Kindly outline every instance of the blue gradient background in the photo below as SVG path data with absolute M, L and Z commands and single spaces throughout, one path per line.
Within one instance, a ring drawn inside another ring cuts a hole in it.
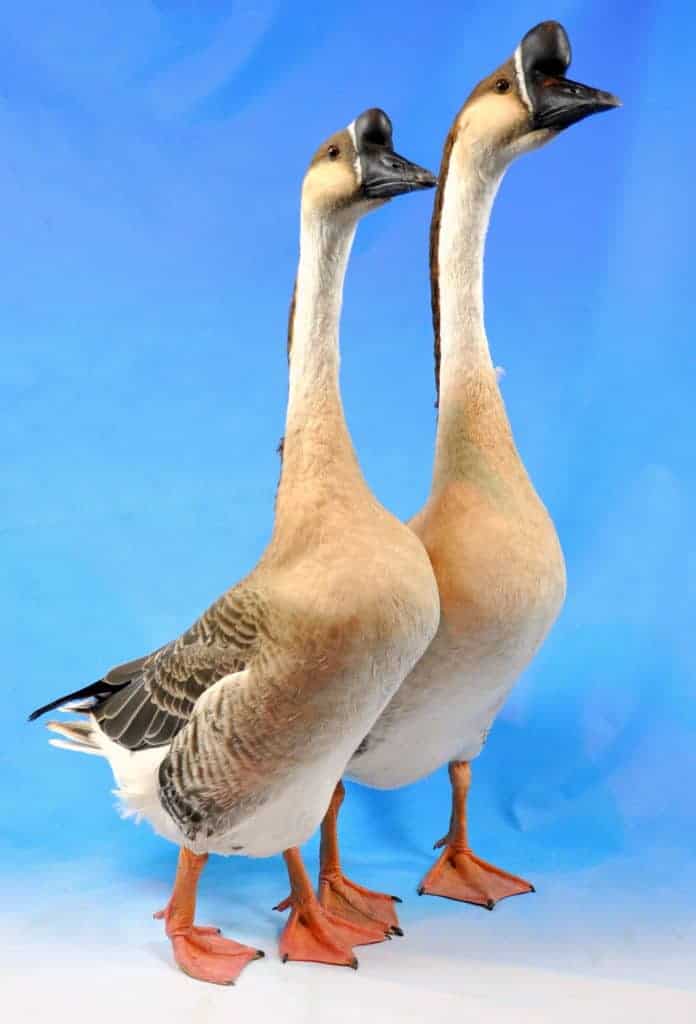
M 114 815 L 107 765 L 50 749 L 43 728 L 24 724 L 28 710 L 171 638 L 256 561 L 270 534 L 286 393 L 285 324 L 297 253 L 298 189 L 315 145 L 367 106 L 382 105 L 393 117 L 398 150 L 436 169 L 450 120 L 475 82 L 505 58 L 532 23 L 552 16 L 564 21 L 574 46 L 573 77 L 619 93 L 624 110 L 588 120 L 510 170 L 496 204 L 486 254 L 487 327 L 519 449 L 558 526 L 568 562 L 569 596 L 561 621 L 505 708 L 476 767 L 470 826 L 478 853 L 536 881 L 538 896 L 508 901 L 491 914 L 414 894 L 448 818 L 449 792 L 444 772 L 395 793 L 376 793 L 352 786 L 342 820 L 345 864 L 353 878 L 409 896 L 402 915 L 408 931 L 465 972 L 468 959 L 689 987 L 692 983 L 696 894 L 696 726 L 694 614 L 694 278 L 688 245 L 694 234 L 693 7 L 687 3 L 623 2 L 352 3 L 72 1 L 62 5 L 29 0 L 0 9 L 2 429 L 0 492 L 4 685 L 0 839 L 4 916 L 22 931 L 22 956 L 49 941 L 58 919 L 77 909 L 82 946 L 111 953 L 116 911 L 123 948 L 138 947 L 135 917 L 165 962 L 168 949 L 147 913 L 167 897 L 175 849 Z M 419 508 L 428 490 L 435 423 L 427 252 L 431 196 L 410 196 L 369 217 L 360 228 L 344 296 L 342 385 L 349 423 L 369 482 L 383 502 L 405 519 Z M 285 893 L 282 863 L 211 862 L 201 893 L 208 915 L 271 951 L 279 922 L 267 909 Z M 408 938 L 362 953 L 383 966 L 406 954 Z

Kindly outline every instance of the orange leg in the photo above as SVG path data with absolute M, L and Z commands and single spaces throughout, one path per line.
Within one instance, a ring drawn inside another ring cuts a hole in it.
M 316 897 L 298 849 L 292 848 L 284 852 L 291 890 L 290 896 L 274 909 L 280 910 L 291 909 L 291 914 L 280 938 L 279 949 L 283 962 L 291 960 L 341 965 L 357 968 L 358 962 L 353 952 L 353 946 L 381 941 L 385 936 L 384 928 L 376 925 L 361 926 L 342 919 L 323 908 Z
M 534 892 L 534 887 L 523 879 L 508 873 L 475 856 L 468 844 L 467 829 L 466 801 L 471 782 L 471 769 L 469 763 L 452 761 L 449 765 L 449 772 L 452 788 L 452 810 L 449 833 L 435 844 L 435 848 L 444 847 L 443 853 L 421 882 L 418 893 L 435 895 L 479 905 L 491 910 L 499 900 L 513 895 Z
M 261 951 L 222 937 L 219 929 L 210 927 L 198 927 L 193 924 L 195 914 L 196 894 L 199 876 L 207 860 L 207 855 L 197 855 L 182 847 L 180 851 L 173 893 L 166 907 L 153 916 L 165 921 L 167 935 L 171 941 L 176 962 L 182 971 L 194 978 L 212 983 L 228 985 L 233 984 L 247 963 L 264 955 Z
M 344 876 L 341 869 L 338 846 L 337 825 L 338 815 L 345 793 L 344 785 L 339 780 L 322 824 L 321 835 L 319 888 L 319 902 L 328 911 L 344 919 L 364 926 L 378 924 L 388 933 L 402 935 L 394 905 L 400 898 L 367 889 L 351 881 Z

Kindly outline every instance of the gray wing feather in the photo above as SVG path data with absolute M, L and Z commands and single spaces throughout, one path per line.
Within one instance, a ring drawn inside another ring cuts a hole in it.
M 109 738 L 131 750 L 163 745 L 171 741 L 189 719 L 196 702 L 203 692 L 223 676 L 243 670 L 257 649 L 264 618 L 263 605 L 256 593 L 246 589 L 236 588 L 220 598 L 179 638 L 149 655 L 115 667 L 104 677 L 110 683 L 127 685 L 105 700 L 94 712 L 99 725 Z
M 108 671 L 104 677 L 105 681 L 116 685 L 129 682 L 139 674 L 145 663 L 158 654 L 164 648 L 161 648 L 149 654 L 133 660 L 126 662 L 114 667 Z
M 230 725 L 236 735 L 234 721 L 230 721 L 229 697 L 249 676 L 248 672 L 242 671 L 226 678 L 222 686 L 196 708 L 190 719 L 173 741 L 159 768 L 159 797 L 163 806 L 189 840 L 195 843 L 203 830 L 208 837 L 224 833 L 244 811 L 245 804 L 249 806 L 248 798 L 241 793 L 236 783 L 239 779 L 238 770 L 234 757 L 230 757 L 229 736 Z

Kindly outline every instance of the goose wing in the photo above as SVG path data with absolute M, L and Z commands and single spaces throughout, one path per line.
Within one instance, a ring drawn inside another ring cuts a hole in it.
M 222 676 L 239 670 L 242 663 L 236 650 L 217 644 L 181 644 L 181 640 L 177 640 L 145 660 L 142 666 L 127 683 L 92 710 L 98 724 L 111 740 L 133 751 L 168 743 L 187 722 L 197 697 Z
M 112 740 L 132 750 L 169 743 L 188 720 L 199 697 L 220 678 L 243 670 L 255 654 L 264 629 L 265 607 L 257 592 L 241 586 L 225 593 L 179 638 L 147 657 L 131 664 L 136 669 L 127 685 L 105 701 L 94 712 L 100 726 Z M 129 665 L 117 667 L 107 674 L 107 679 L 122 679 L 129 674 Z
M 109 738 L 127 749 L 136 750 L 168 744 L 188 721 L 198 697 L 221 677 L 243 670 L 254 656 L 265 630 L 265 606 L 257 592 L 241 584 L 222 596 L 180 637 L 148 655 L 114 667 L 95 683 L 51 703 L 33 713 L 32 718 L 77 698 L 84 702 L 72 705 L 70 710 L 91 713 Z
M 224 834 L 249 807 L 249 772 L 256 783 L 258 779 L 252 766 L 257 760 L 256 735 L 251 736 L 238 719 L 237 712 L 243 711 L 250 674 L 247 669 L 221 678 L 216 686 L 203 694 L 185 725 L 174 738 L 159 768 L 158 785 L 160 803 L 191 842 L 196 842 L 202 832 L 208 837 Z

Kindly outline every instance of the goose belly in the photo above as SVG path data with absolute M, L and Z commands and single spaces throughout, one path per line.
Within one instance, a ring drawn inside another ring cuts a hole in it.
M 299 766 L 289 776 L 287 782 L 264 793 L 254 807 L 232 828 L 203 842 L 204 849 L 196 852 L 209 852 L 224 855 L 237 855 L 255 857 L 272 856 L 292 847 L 300 846 L 308 840 L 315 831 L 327 808 L 337 779 L 341 773 L 341 764 L 318 763 Z
M 326 811 L 334 788 L 344 771 L 349 758 L 416 661 L 424 646 L 423 637 L 416 642 L 392 648 L 379 657 L 371 658 L 338 681 L 329 710 L 324 708 L 314 727 L 305 731 L 274 763 L 269 763 L 267 777 L 242 797 L 243 814 L 233 803 L 229 826 L 218 827 L 213 835 L 207 836 L 203 827 L 193 841 L 183 833 L 160 801 L 159 768 L 169 751 L 169 746 L 134 752 L 127 750 L 110 741 L 94 722 L 95 744 L 110 763 L 117 785 L 116 794 L 124 816 L 147 821 L 159 835 L 198 854 L 209 853 L 258 857 L 270 856 L 306 842 L 318 827 Z
M 180 846 L 185 846 L 198 854 L 208 853 L 262 857 L 276 854 L 290 847 L 301 845 L 312 835 L 326 811 L 333 789 L 358 738 L 353 736 L 347 749 L 334 751 L 333 755 L 289 766 L 285 777 L 257 790 L 251 800 L 245 799 L 245 812 L 242 817 L 236 816 L 234 825 L 207 837 L 203 829 L 194 841 L 185 835 L 161 803 L 159 785 L 159 767 L 169 751 L 169 746 L 135 752 L 127 751 L 113 743 L 95 726 L 99 733 L 99 745 L 111 766 L 117 786 L 115 792 L 122 815 L 138 822 L 145 820 L 157 834 Z
M 472 760 L 480 753 L 494 718 L 541 643 L 550 623 L 541 628 L 538 621 L 531 621 L 500 645 L 491 645 L 487 651 L 466 649 L 441 630 L 426 653 L 413 670 L 351 759 L 347 771 L 348 777 L 377 788 L 396 788 L 423 778 L 451 759 Z
M 255 857 L 268 856 L 306 842 L 318 828 L 325 814 L 336 784 L 341 777 L 352 754 L 381 712 L 418 657 L 415 649 L 400 652 L 395 659 L 373 661 L 356 686 L 355 676 L 344 689 L 344 699 L 334 706 L 335 720 L 330 727 L 318 729 L 315 735 L 306 736 L 300 758 L 280 786 L 276 786 L 264 795 L 263 801 L 232 830 L 210 847 L 211 852 L 242 854 Z

